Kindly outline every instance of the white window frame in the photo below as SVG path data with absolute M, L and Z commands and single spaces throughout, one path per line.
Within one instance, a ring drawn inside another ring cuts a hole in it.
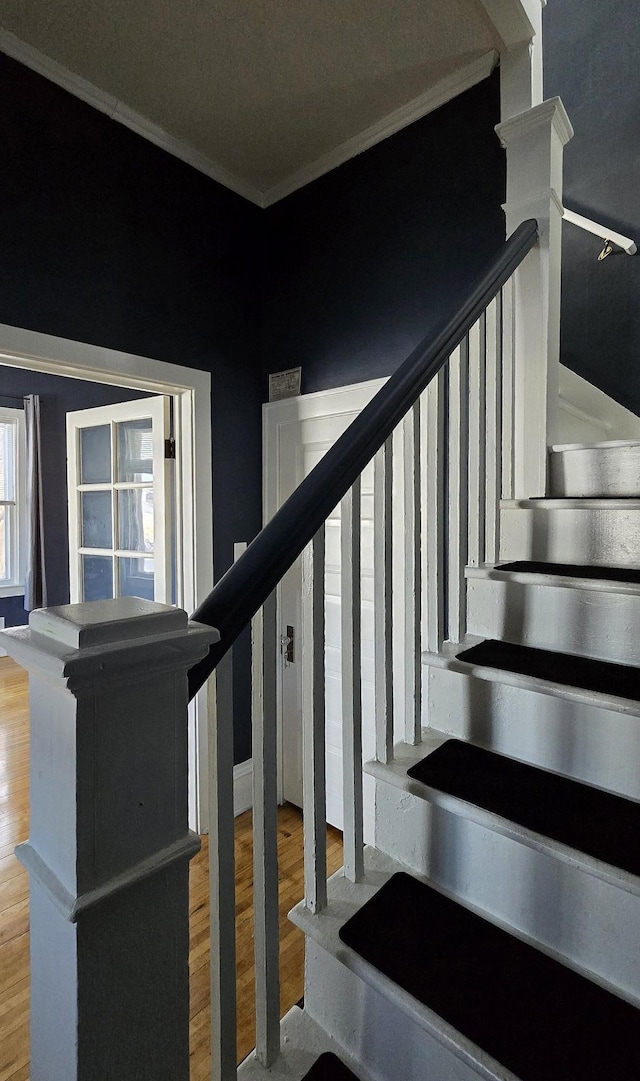
M 12 543 L 9 550 L 14 556 L 9 579 L 0 581 L 0 598 L 5 598 L 24 595 L 27 554 L 26 473 L 26 431 L 24 409 L 0 407 L 0 422 L 16 424 L 16 473 L 15 504 L 0 500 L 1 505 L 10 507 L 12 522 Z

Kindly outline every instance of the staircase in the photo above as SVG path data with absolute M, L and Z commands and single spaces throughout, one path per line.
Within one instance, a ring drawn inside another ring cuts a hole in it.
M 21 856 L 32 875 L 32 1077 L 51 1081 L 91 1081 L 101 1075 L 128 1081 L 188 1081 L 187 862 L 199 846 L 186 821 L 186 706 L 206 684 L 216 711 L 208 732 L 211 912 L 211 1077 L 220 1081 L 599 1081 L 640 1078 L 640 682 L 636 641 L 640 622 L 640 423 L 635 416 L 616 442 L 555 444 L 563 395 L 559 363 L 563 147 L 573 132 L 560 99 L 542 100 L 541 4 L 483 2 L 501 14 L 501 122 L 495 130 L 506 153 L 506 241 L 466 290 L 450 298 L 455 311 L 421 342 L 226 573 L 187 623 L 186 613 L 121 597 L 107 612 L 76 605 L 57 613 L 57 630 L 37 613 L 30 628 L 7 633 L 7 648 L 33 672 L 33 839 Z M 280 1021 L 278 870 L 278 585 L 299 556 L 303 557 L 301 636 L 305 898 L 289 915 L 306 936 L 305 1000 Z M 256 1050 L 237 1068 L 233 795 L 233 714 L 220 708 L 232 699 L 231 646 L 252 623 Z M 327 881 L 325 742 L 325 524 L 339 505 L 345 867 Z M 363 518 L 372 523 L 374 654 L 364 658 L 376 682 L 372 717 L 362 716 L 361 551 Z M 375 780 L 375 843 L 364 846 L 362 745 L 365 728 L 376 759 L 363 767 Z M 592 409 L 569 404 L 573 439 Z M 400 521 L 402 574 L 395 572 L 391 542 Z M 131 739 L 131 716 L 148 724 L 147 738 Z M 373 493 L 362 491 L 361 474 L 373 462 Z M 393 624 L 399 576 L 404 621 Z M 68 734 L 76 734 L 82 751 L 72 763 Z M 589 429 L 615 434 L 609 421 Z M 51 966 L 57 942 L 62 964 Z
M 326 1051 L 307 1075 L 308 1058 L 291 1070 L 285 1051 L 268 1076 L 463 1081 L 478 1078 L 527 1081 L 586 1081 L 640 1076 L 640 772 L 640 675 L 636 632 L 640 622 L 640 560 L 637 549 L 640 478 L 633 465 L 639 443 L 619 442 L 555 447 L 551 452 L 551 499 L 502 503 L 500 563 L 466 567 L 467 632 L 464 641 L 422 655 L 427 677 L 429 722 L 420 745 L 396 744 L 392 761 L 367 764 L 376 781 L 376 846 L 365 849 L 365 875 L 355 884 L 339 873 L 329 881 L 327 907 L 315 915 L 302 903 L 289 916 L 307 935 L 305 1011 L 295 1008 L 283 1024 L 292 1031 L 291 1053 Z M 239 1071 L 242 1079 L 264 1076 L 250 1059 Z M 342 1073 L 325 1053 L 330 1047 L 352 1073 Z

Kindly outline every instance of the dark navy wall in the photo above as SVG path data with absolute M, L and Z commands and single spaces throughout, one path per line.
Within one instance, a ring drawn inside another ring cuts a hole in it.
M 0 55 L 0 237 L 0 322 L 206 370 L 212 373 L 215 571 L 219 577 L 232 561 L 233 540 L 250 540 L 261 524 L 261 462 L 257 292 L 261 274 L 262 211 L 4 55 Z M 238 677 L 238 761 L 249 755 L 247 678 Z M 247 660 L 246 643 L 240 650 L 239 669 Z M 211 447 L 200 447 L 199 454 L 211 455 Z
M 389 374 L 421 338 L 456 307 L 458 296 L 503 239 L 504 158 L 492 128 L 499 118 L 498 74 L 419 122 L 266 211 L 257 209 L 7 57 L 0 55 L 0 153 L 0 322 L 204 369 L 212 373 L 215 569 L 219 577 L 231 562 L 233 540 L 250 540 L 261 524 L 260 402 L 266 395 L 265 373 L 302 363 L 304 392 Z M 236 762 L 250 754 L 247 635 L 236 653 Z
M 640 15 L 637 0 L 604 0 L 598 3 L 586 3 L 582 0 L 561 0 L 544 8 L 545 96 L 561 96 L 576 133 L 565 149 L 564 202 L 571 208 L 640 242 Z M 631 409 L 640 413 L 640 257 L 616 253 L 599 264 L 596 259 L 601 247 L 599 239 L 565 223 L 563 231 L 563 260 L 561 326 L 561 361 Z
M 66 415 L 68 411 L 113 404 L 146 396 L 141 392 L 70 379 L 0 365 L 0 406 L 19 408 L 21 398 L 28 394 L 41 395 L 41 417 L 43 448 L 43 484 L 45 555 L 49 605 L 69 603 L 68 539 L 66 460 Z M 23 606 L 23 597 L 0 599 L 0 616 L 5 616 L 6 626 L 24 625 L 28 619 Z
M 391 374 L 423 336 L 454 310 L 461 291 L 504 240 L 504 156 L 493 128 L 499 121 L 499 77 L 497 73 L 448 104 L 269 209 L 270 263 L 263 298 L 263 365 L 265 373 L 303 364 L 303 393 Z

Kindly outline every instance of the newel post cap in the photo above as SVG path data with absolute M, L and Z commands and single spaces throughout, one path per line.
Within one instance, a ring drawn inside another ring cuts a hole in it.
M 153 670 L 192 667 L 221 637 L 216 629 L 190 621 L 186 612 L 179 608 L 135 597 L 124 597 L 39 609 L 30 614 L 28 627 L 13 628 L 2 633 L 2 643 L 8 654 L 24 667 L 45 676 L 61 679 L 72 689 L 71 684 L 117 678 L 126 674 L 127 678 L 147 678 Z

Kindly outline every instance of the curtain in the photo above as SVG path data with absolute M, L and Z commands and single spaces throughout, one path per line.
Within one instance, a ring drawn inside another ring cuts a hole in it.
M 42 455 L 42 439 L 40 409 L 40 396 L 30 395 L 24 398 L 26 429 L 27 469 L 26 480 L 27 508 L 27 559 L 24 607 L 27 612 L 47 605 L 47 590 L 45 564 L 43 504 Z

